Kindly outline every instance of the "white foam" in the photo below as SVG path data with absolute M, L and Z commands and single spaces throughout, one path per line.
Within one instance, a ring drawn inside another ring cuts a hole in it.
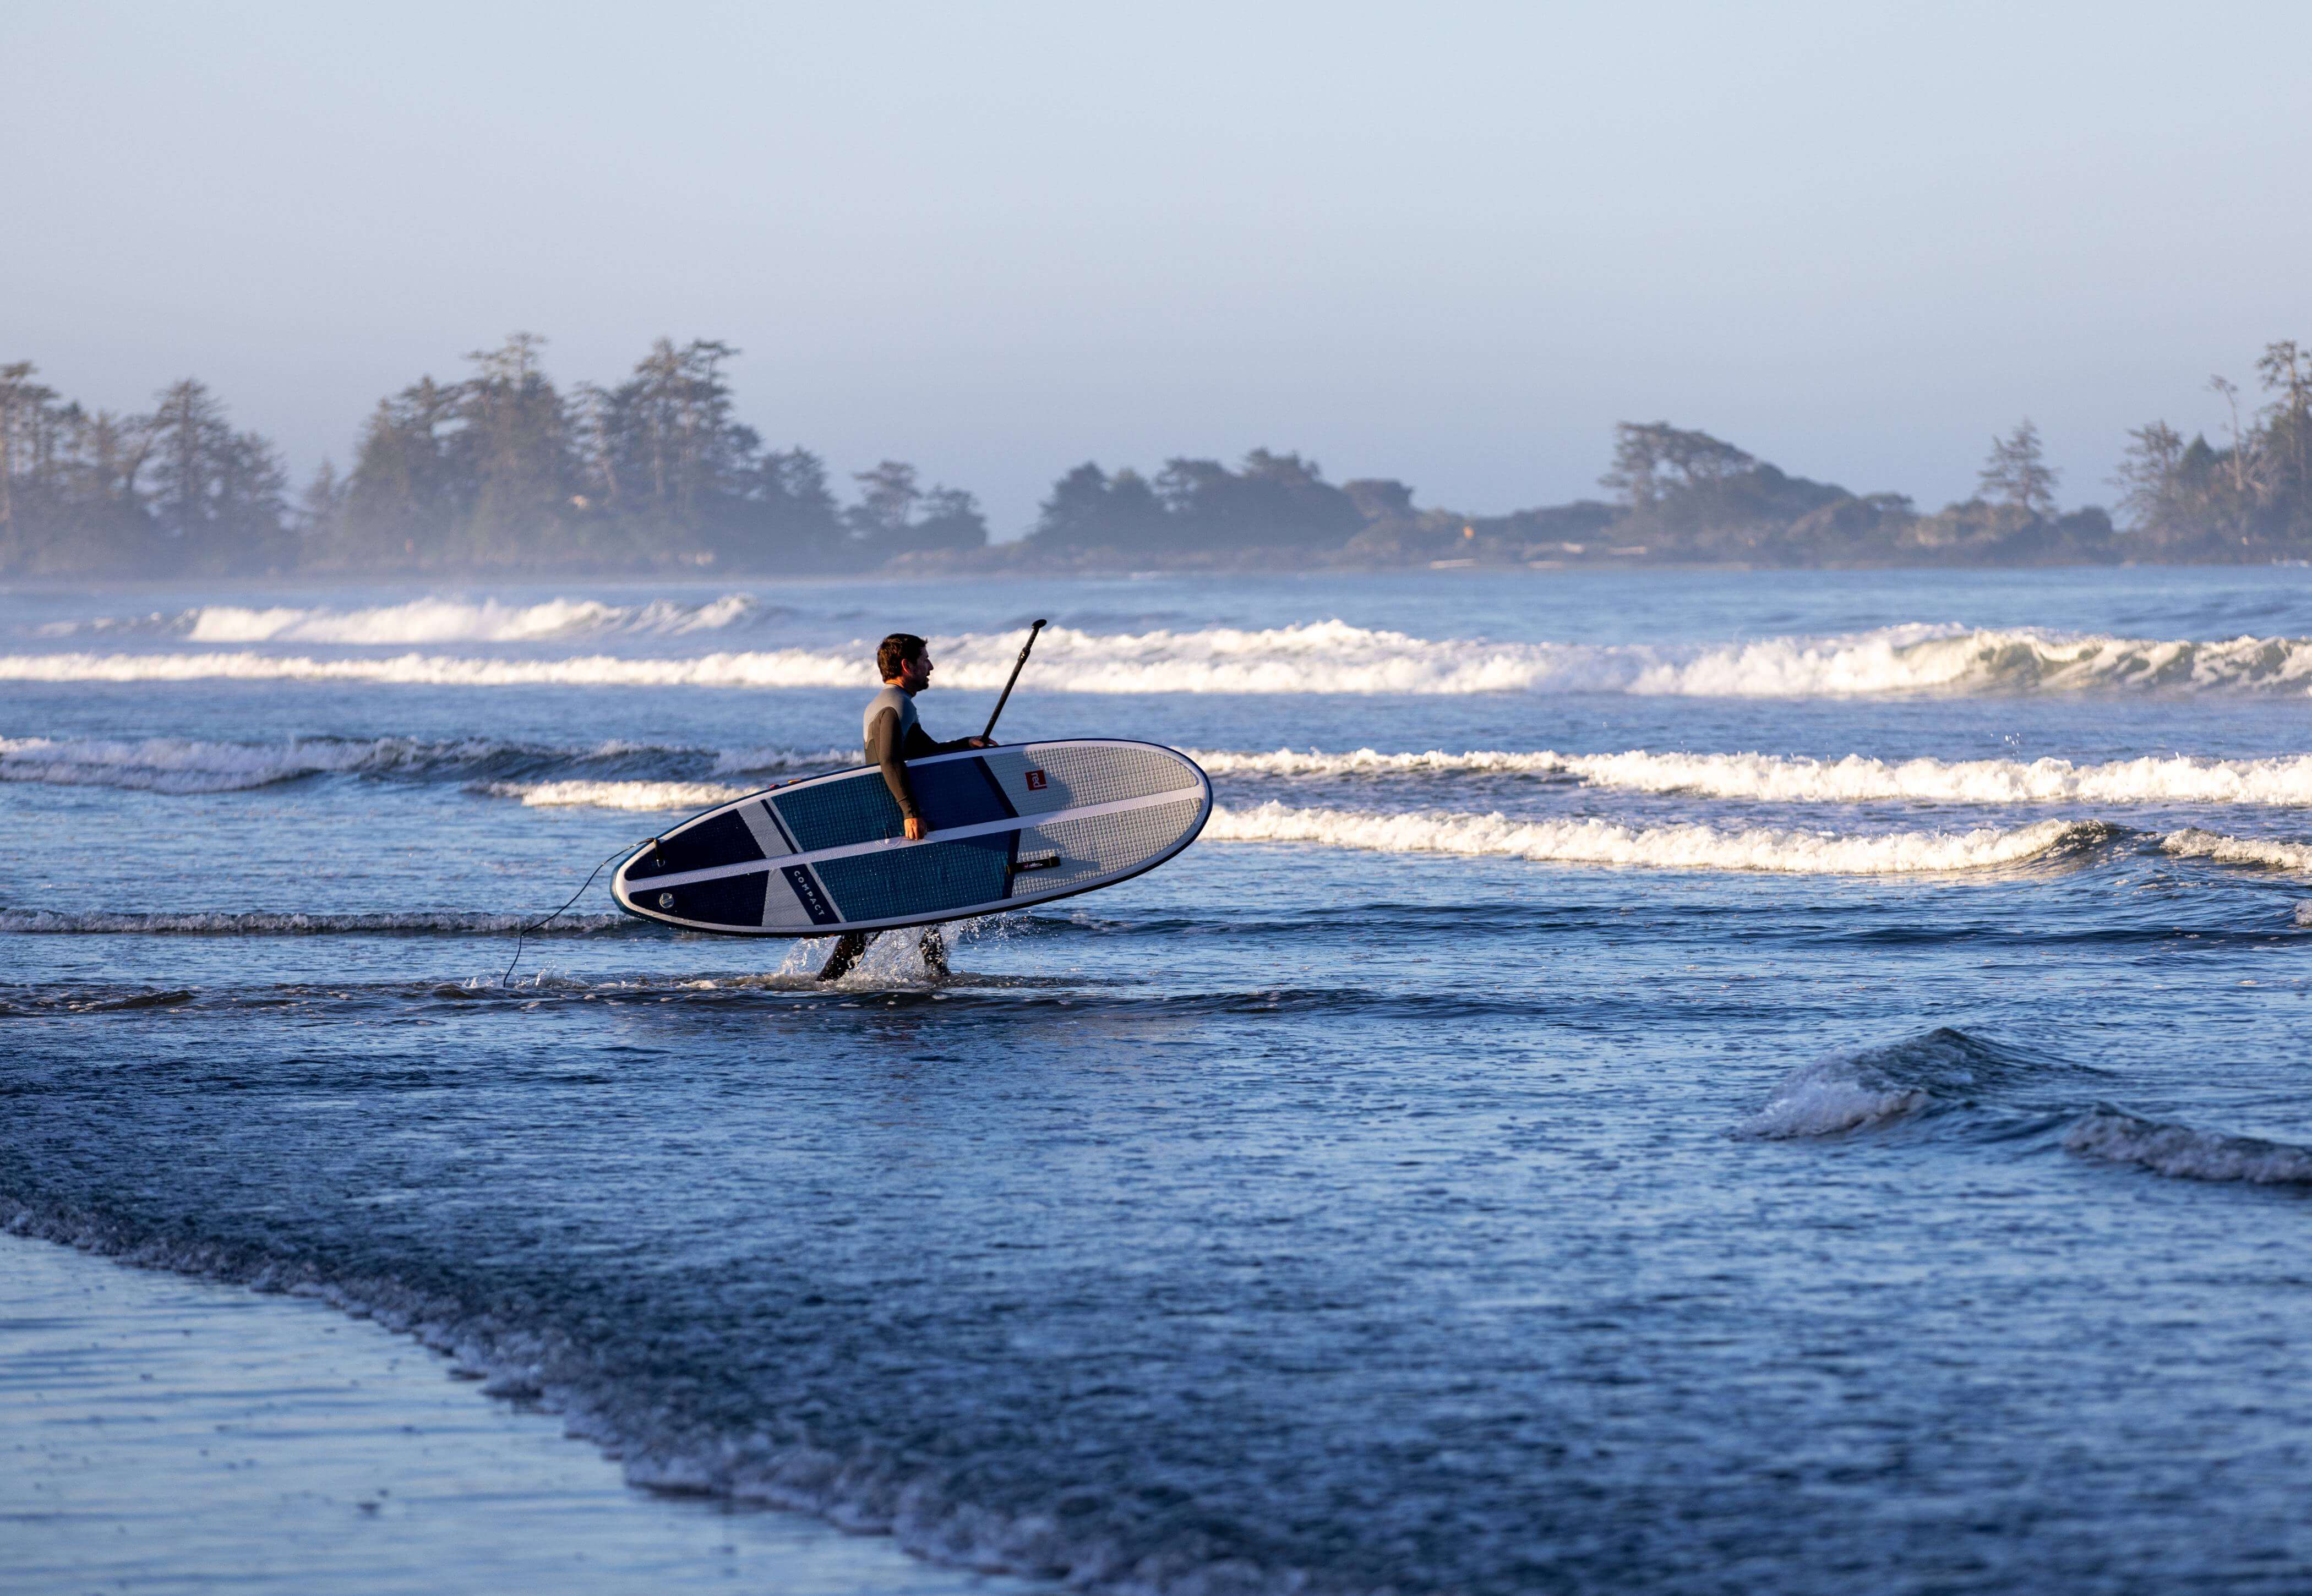
M 1737 1136 L 1778 1138 L 1833 1135 L 1921 1112 L 1937 1104 L 1966 1103 L 1981 1092 L 2031 1068 L 1955 1029 L 1940 1028 L 1873 1047 L 1826 1053 L 1787 1073 L 1762 1111 L 1736 1129 Z
M 357 769 L 378 759 L 381 745 L 333 742 L 263 746 L 225 744 L 179 738 L 118 739 L 0 738 L 0 781 L 104 786 L 179 794 L 247 789 L 320 772 Z
M 1897 1083 L 1859 1064 L 1854 1056 L 1832 1053 L 1791 1071 L 1778 1086 L 1768 1104 L 1737 1129 L 1737 1134 L 1767 1140 L 1834 1135 L 1907 1116 L 1928 1105 L 1931 1096 L 1924 1087 Z
M 1791 803 L 1843 803 L 1889 800 L 1935 801 L 1987 805 L 2031 802 L 2183 803 L 2251 806 L 2312 806 L 2312 754 L 2236 761 L 2176 756 L 2080 764 L 2063 759 L 1946 761 L 1926 757 L 1896 762 L 1852 754 L 1833 761 L 1754 753 L 1691 754 L 1633 751 L 1598 754 L 1493 751 L 1381 754 L 1367 747 L 1348 753 L 1195 751 L 1193 755 L 1210 773 L 1289 777 L 1381 777 L 1469 773 L 1565 777 L 1601 788 Z
M 1100 635 L 1063 626 L 1046 630 L 1038 652 L 1044 689 L 1113 693 L 1259 693 L 1454 694 L 1548 691 L 1791 698 L 2109 689 L 2312 691 L 2312 641 L 2280 638 L 2197 642 L 1913 624 L 1838 637 L 1765 639 L 1739 643 L 1621 646 L 1425 639 L 1332 620 L 1265 630 L 1222 628 Z M 254 651 L 162 654 L 57 653 L 0 657 L 0 679 L 66 682 L 226 678 L 363 681 L 425 685 L 683 685 L 763 688 L 871 686 L 871 647 L 862 640 L 837 649 L 783 649 L 664 659 L 596 656 L 515 660 L 416 653 L 383 658 L 323 659 Z M 426 599 L 377 611 L 203 610 L 195 640 L 232 642 L 354 642 L 527 641 L 616 625 L 627 630 L 711 630 L 704 606 L 694 621 L 645 621 L 652 606 L 628 611 L 577 599 L 518 608 Z M 943 684 L 980 690 L 1001 686 L 1017 653 L 1018 632 L 934 638 Z
M 716 774 L 746 774 L 754 772 L 835 769 L 859 764 L 862 755 L 856 747 L 831 747 L 816 750 L 800 750 L 775 746 L 759 746 L 741 749 L 722 751 L 717 754 L 714 767 Z
M 194 641 L 225 643 L 293 642 L 361 645 L 420 644 L 460 641 L 520 642 L 590 632 L 619 632 L 670 635 L 719 630 L 751 618 L 758 607 L 749 595 L 730 594 L 699 606 L 660 599 L 640 606 L 617 606 L 596 600 L 559 597 L 527 606 L 431 597 L 396 605 L 344 610 L 285 606 L 260 609 L 219 605 L 186 612 L 176 627 Z
M 0 737 L 0 781 L 107 787 L 178 795 L 244 790 L 318 774 L 451 778 L 560 763 L 690 764 L 707 757 L 707 751 L 612 740 L 590 746 L 555 746 L 477 738 L 437 742 L 407 737 L 291 739 L 278 744 L 249 744 L 184 738 L 95 739 Z M 856 751 L 758 746 L 714 754 L 713 773 L 733 775 L 826 770 L 857 763 Z M 540 802 L 584 801 L 567 798 Z
M 1597 819 L 1522 821 L 1501 815 L 1430 811 L 1387 814 L 1324 808 L 1293 808 L 1272 801 L 1249 809 L 1216 808 L 1203 834 L 1207 840 L 1244 842 L 1298 842 L 1388 852 L 1511 857 L 1533 860 L 1698 869 L 1866 875 L 1951 872 L 2018 864 L 2106 834 L 2109 829 L 2093 822 L 2045 821 L 2014 829 L 1835 835 L 1792 829 L 1725 830 L 1697 824 L 1633 827 Z
M 524 807 L 579 807 L 626 811 L 687 812 L 705 808 L 745 796 L 758 788 L 706 782 L 572 780 L 527 783 L 494 783 L 484 789 L 489 796 L 518 799 Z
M 599 655 L 547 659 L 507 659 L 416 653 L 379 658 L 324 659 L 245 651 L 201 654 L 59 654 L 0 656 L 0 679 L 55 683 L 230 680 L 349 682 L 442 687 L 482 687 L 520 685 L 767 687 L 871 686 L 871 667 L 852 658 L 794 650 L 714 654 L 694 658 L 634 658 Z
M 2312 871 L 2312 846 L 2271 840 L 2238 838 L 2195 828 L 2185 828 L 2168 834 L 2160 841 L 2161 850 L 2176 857 L 2206 859 L 2220 863 L 2246 865 L 2296 871 Z
M 2312 1184 L 2312 1148 L 2252 1138 L 2229 1136 L 2150 1120 L 2104 1106 L 2086 1114 L 2071 1128 L 2063 1139 L 2066 1148 L 2080 1155 L 2137 1164 L 2166 1176 L 2200 1181 L 2278 1184 Z

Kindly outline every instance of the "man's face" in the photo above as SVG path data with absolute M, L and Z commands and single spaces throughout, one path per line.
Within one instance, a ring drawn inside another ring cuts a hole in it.
M 920 693 L 928 687 L 933 667 L 930 656 L 926 650 L 912 658 L 903 661 L 898 681 L 902 689 L 911 693 Z

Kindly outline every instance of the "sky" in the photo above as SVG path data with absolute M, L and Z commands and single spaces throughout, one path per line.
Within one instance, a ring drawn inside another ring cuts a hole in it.
M 980 495 L 999 537 L 1024 531 L 1055 476 L 1082 459 L 1153 472 L 1167 457 L 1300 449 L 1335 478 L 1397 476 L 1426 504 L 1484 514 L 1598 493 L 1616 420 L 1665 420 L 1723 436 L 1795 473 L 1937 504 L 1967 494 L 1992 434 L 2035 419 L 2069 505 L 2103 501 L 2127 430 L 2156 417 L 2220 433 L 2211 372 L 2244 382 L 2267 341 L 2311 338 L 2312 7 L 2299 4 L 140 4 L 9 0 L 0 14 L 0 360 L 32 359 L 49 385 L 90 405 L 134 410 L 178 377 L 198 376 L 305 475 L 327 455 L 342 466 L 377 398 L 521 329 L 543 334 L 556 379 L 616 381 L 659 336 L 728 341 L 740 414 L 774 445 L 810 447 L 840 476 L 892 457 Z

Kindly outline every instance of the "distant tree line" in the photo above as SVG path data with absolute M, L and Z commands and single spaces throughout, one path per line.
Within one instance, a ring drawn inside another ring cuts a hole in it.
M 898 556 L 975 550 L 987 544 L 986 521 L 968 492 L 921 483 L 914 466 L 889 459 L 857 475 L 855 501 L 839 505 L 820 458 L 804 449 L 766 450 L 758 433 L 736 421 L 724 364 L 736 352 L 722 342 L 660 340 L 622 384 L 559 390 L 540 368 L 541 338 L 517 333 L 500 348 L 469 355 L 470 375 L 446 384 L 428 375 L 381 402 L 363 427 L 345 475 L 327 462 L 293 504 L 276 450 L 257 433 L 232 432 L 208 390 L 189 379 L 164 391 L 150 414 L 92 414 L 38 382 L 29 362 L 0 368 L 0 573 L 171 574 L 304 571 L 477 572 L 562 570 L 615 571 L 700 568 L 768 573 L 871 569 Z
M 2237 385 L 2213 378 L 2231 420 L 2220 445 L 2157 421 L 2135 430 L 2119 476 L 2121 527 L 2095 505 L 2062 512 L 2036 428 L 2027 419 L 1992 441 L 1974 496 L 1926 513 L 1899 493 L 1862 493 L 1791 475 L 1721 439 L 1661 422 L 1617 423 L 1605 498 L 1482 517 L 1416 505 L 1412 487 L 1390 478 L 1327 482 L 1317 461 L 1259 448 L 1236 464 L 1180 456 L 1150 475 L 1083 463 L 1058 479 L 1025 540 L 994 546 L 972 493 L 920 481 L 915 467 L 891 459 L 854 475 L 852 501 L 838 503 L 821 458 L 801 447 L 775 451 L 734 417 L 727 344 L 660 340 L 621 384 L 558 389 L 540 369 L 540 338 L 516 334 L 453 383 L 425 377 L 381 402 L 361 432 L 347 473 L 326 464 L 293 503 L 276 450 L 257 433 L 234 431 L 214 396 L 190 379 L 162 390 L 150 414 L 91 412 L 39 383 L 31 363 L 0 366 L 0 575 L 696 570 L 803 574 L 897 567 L 924 570 L 1703 563 L 1783 565 L 2016 564 L 2312 558 L 2312 357 L 2290 341 L 2270 344 L 2256 365 L 2264 400 L 2245 407 Z
M 2171 560 L 2306 556 L 2312 552 L 2312 355 L 2291 340 L 2269 344 L 2255 367 L 2267 401 L 2243 421 L 2238 385 L 2220 376 L 2210 379 L 2209 388 L 2225 400 L 2230 416 L 2227 440 L 2220 448 L 2198 434 L 2188 442 L 2163 420 L 2136 429 L 2115 484 L 2122 489 L 2122 510 L 2141 539 Z

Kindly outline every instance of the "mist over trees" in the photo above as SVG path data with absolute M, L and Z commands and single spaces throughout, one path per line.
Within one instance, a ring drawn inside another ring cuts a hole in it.
M 766 572 L 819 572 L 864 568 L 912 550 L 983 546 L 987 532 L 972 494 L 942 486 L 919 490 L 913 466 L 890 460 L 859 476 L 859 502 L 839 507 L 821 458 L 802 449 L 766 449 L 758 432 L 735 420 L 732 390 L 722 368 L 738 352 L 722 342 L 659 340 L 621 384 L 557 390 L 539 367 L 540 339 L 525 334 L 469 357 L 473 374 L 446 387 L 428 376 L 381 403 L 367 423 L 346 481 L 318 485 L 306 499 L 307 564 L 321 568 L 453 571 L 712 569 Z
M 327 462 L 292 502 L 277 451 L 259 435 L 232 430 L 222 406 L 196 380 L 163 389 L 150 414 L 90 413 L 39 382 L 29 362 L 0 368 L 0 572 L 19 576 L 583 571 L 611 573 L 690 570 L 809 573 L 871 569 L 897 556 L 982 548 L 988 530 L 972 493 L 941 484 L 920 486 L 915 467 L 891 460 L 855 477 L 856 502 L 840 504 L 821 458 L 804 449 L 766 449 L 758 432 L 738 421 L 725 365 L 738 352 L 720 342 L 659 340 L 620 383 L 558 388 L 541 366 L 542 338 L 517 333 L 499 347 L 467 356 L 468 374 L 447 382 L 428 374 L 380 402 L 361 427 L 346 472 Z
M 2027 419 L 1991 440 L 1974 496 L 1926 513 L 1899 493 L 1863 493 L 1791 475 L 1730 441 L 1663 421 L 1617 423 L 1602 497 L 1485 517 L 1419 506 L 1408 484 L 1378 476 L 1330 483 L 1315 459 L 1260 448 L 1234 463 L 1176 456 L 1151 475 L 1082 463 L 1057 479 L 1024 540 L 995 545 L 975 497 L 892 458 L 849 476 L 840 499 L 822 458 L 800 446 L 774 449 L 737 417 L 726 343 L 660 339 L 617 384 L 558 387 L 543 370 L 543 338 L 517 333 L 446 382 L 428 374 L 380 401 L 356 434 L 346 470 L 326 464 L 293 497 L 277 451 L 194 379 L 171 384 L 140 414 L 92 411 L 40 382 L 30 362 L 0 366 L 0 574 L 15 577 L 704 572 L 813 574 L 851 571 L 1693 563 L 1764 565 L 2035 564 L 2312 558 L 2312 354 L 2290 340 L 2269 344 L 2255 366 L 2261 398 L 2213 377 L 2229 422 L 2218 442 L 2156 420 L 2134 430 L 2118 476 L 2120 525 L 2096 505 L 2063 512 L 2036 427 Z
M 128 415 L 85 409 L 37 381 L 30 362 L 0 366 L 0 572 L 26 575 L 112 572 L 122 574 L 206 573 L 286 568 L 297 552 L 285 523 L 285 475 L 274 449 L 258 434 L 233 431 L 222 405 L 199 382 L 186 379 L 159 392 L 150 413 Z

